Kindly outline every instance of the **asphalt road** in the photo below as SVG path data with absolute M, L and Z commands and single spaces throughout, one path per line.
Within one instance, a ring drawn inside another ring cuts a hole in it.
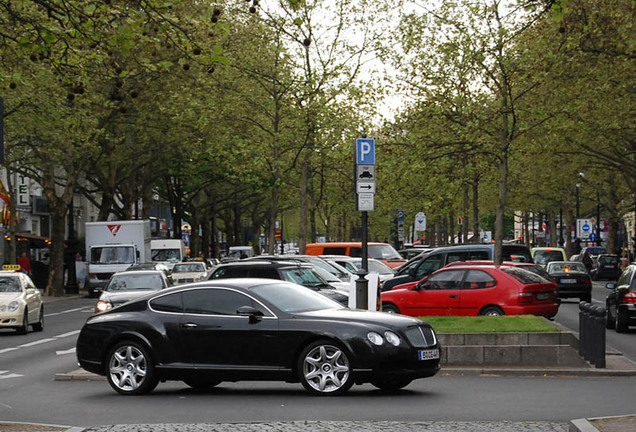
M 192 390 L 180 382 L 161 383 L 151 395 L 138 397 L 123 397 L 113 392 L 105 381 L 54 381 L 55 374 L 77 369 L 74 348 L 78 330 L 91 312 L 95 299 L 77 298 L 46 304 L 44 332 L 19 336 L 8 330 L 0 330 L 0 420 L 43 423 L 90 427 L 114 424 L 203 423 L 320 421 L 476 422 L 501 421 L 546 421 L 566 424 L 571 419 L 587 417 L 621 415 L 633 412 L 633 401 L 625 396 L 632 394 L 636 384 L 636 377 L 497 377 L 439 376 L 416 381 L 403 390 L 396 392 L 383 392 L 370 385 L 357 386 L 342 397 L 312 397 L 305 392 L 301 385 L 272 382 L 223 383 L 217 388 L 204 392 Z M 566 303 L 556 319 L 560 322 L 567 322 L 578 316 L 578 302 Z M 617 335 L 620 343 L 629 344 L 635 336 L 631 334 Z

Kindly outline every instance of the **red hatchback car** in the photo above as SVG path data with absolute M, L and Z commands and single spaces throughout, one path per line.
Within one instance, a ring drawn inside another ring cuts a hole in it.
M 382 292 L 382 311 L 413 316 L 449 315 L 482 316 L 517 315 L 531 314 L 551 318 L 556 315 L 559 305 L 557 285 L 536 274 L 517 266 L 502 266 L 469 264 L 444 267 L 418 282 L 412 282 L 396 287 L 390 291 Z

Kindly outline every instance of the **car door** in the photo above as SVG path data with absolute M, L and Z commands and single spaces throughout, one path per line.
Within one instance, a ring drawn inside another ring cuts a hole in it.
M 247 367 L 268 368 L 278 369 L 281 365 L 280 353 L 284 351 L 278 333 L 278 319 L 265 307 L 242 292 L 225 288 L 204 288 L 184 291 L 183 295 L 184 313 L 181 319 L 181 333 L 185 348 L 189 354 L 189 360 L 195 368 L 216 369 L 243 369 Z M 249 306 L 257 309 L 263 313 L 262 319 L 252 321 L 249 317 L 238 315 L 237 309 L 243 306 Z
M 469 269 L 462 284 L 459 303 L 456 315 L 469 316 L 477 316 L 484 305 L 491 304 L 500 305 L 500 300 L 493 294 L 497 284 L 497 280 L 485 271 L 477 269 Z
M 621 300 L 622 295 L 629 290 L 630 283 L 636 283 L 636 281 L 632 282 L 636 267 L 631 265 L 625 268 L 625 269 L 619 278 L 614 288 L 606 298 L 606 306 L 609 310 L 611 317 L 617 317 L 617 307 Z
M 28 276 L 21 274 L 20 276 L 22 285 L 25 293 L 25 297 L 28 309 L 28 321 L 31 323 L 37 321 L 39 316 L 39 310 L 41 306 L 42 302 L 41 295 L 30 278 Z
M 418 316 L 442 316 L 455 315 L 459 306 L 460 286 L 466 270 L 450 269 L 440 271 L 432 275 L 424 282 L 412 291 L 412 298 L 409 306 L 406 308 L 411 310 L 407 315 Z

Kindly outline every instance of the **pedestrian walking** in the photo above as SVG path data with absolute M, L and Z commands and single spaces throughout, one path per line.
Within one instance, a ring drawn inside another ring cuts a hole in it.
M 25 274 L 31 275 L 31 262 L 28 256 L 27 256 L 26 252 L 23 252 L 21 256 L 18 260 L 17 264 L 20 265 L 22 272 L 27 273 Z

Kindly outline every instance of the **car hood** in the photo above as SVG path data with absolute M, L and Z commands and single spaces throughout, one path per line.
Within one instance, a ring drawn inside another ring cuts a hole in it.
M 208 273 L 206 272 L 179 272 L 177 273 L 172 273 L 173 280 L 174 279 L 179 279 L 192 278 L 196 279 L 197 278 L 204 277 Z
M 0 301 L 6 302 L 10 302 L 16 300 L 18 300 L 23 297 L 23 293 L 21 292 L 2 292 L 4 293 L 0 293 Z
M 397 314 L 391 314 L 383 312 L 371 311 L 360 309 L 330 309 L 328 310 L 323 310 L 300 313 L 296 315 L 299 315 L 316 318 L 321 318 L 346 322 L 352 322 L 378 324 L 382 324 L 390 326 L 400 327 L 418 324 L 423 324 L 422 320 L 415 318 Z

